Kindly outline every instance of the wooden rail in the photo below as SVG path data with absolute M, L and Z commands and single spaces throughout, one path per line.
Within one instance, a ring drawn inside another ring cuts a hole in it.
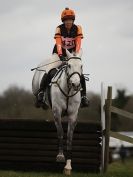
M 133 143 L 133 138 L 130 137 L 117 132 L 110 131 L 110 136 L 121 140 L 124 141 L 128 142 L 129 143 Z
M 125 117 L 131 119 L 133 119 L 133 113 L 128 112 L 124 110 L 122 110 L 113 106 L 110 107 L 111 111 L 111 112 L 115 113 L 124 117 L 125 119 Z

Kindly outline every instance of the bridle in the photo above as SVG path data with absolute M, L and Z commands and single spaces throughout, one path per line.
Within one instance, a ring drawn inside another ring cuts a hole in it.
M 79 76 L 80 79 L 81 75 L 79 72 L 73 72 L 73 73 L 69 75 L 67 71 L 67 84 L 68 84 L 71 77 L 76 74 Z M 76 59 L 81 60 L 81 58 L 74 56 L 76 57 L 72 56 L 74 57 L 70 57 L 67 61 L 68 61 L 72 59 L 75 59 L 78 60 Z M 68 62 L 67 64 L 67 69 L 68 67 Z
M 71 57 L 66 60 L 67 61 L 67 65 L 66 63 L 65 67 L 61 68 L 58 72 L 57 70 L 58 74 L 56 74 L 56 76 L 60 73 L 59 77 L 58 77 L 57 81 L 50 82 L 53 84 L 57 84 L 58 88 L 59 88 L 63 95 L 69 99 L 69 98 L 74 96 L 75 95 L 81 90 L 81 85 L 77 91 L 74 91 L 76 92 L 70 95 L 69 93 L 72 87 L 70 87 L 68 86 L 68 93 L 65 93 L 63 89 L 61 87 L 58 81 L 62 74 L 64 70 L 65 70 L 65 71 L 67 75 L 67 86 L 68 84 L 69 86 L 69 81 L 72 76 L 76 74 L 78 74 L 78 75 L 80 79 L 81 75 L 79 72 L 73 72 L 73 73 L 69 75 L 67 71 L 68 67 L 68 61 L 72 59 L 77 59 L 81 60 L 81 58 L 75 56 Z

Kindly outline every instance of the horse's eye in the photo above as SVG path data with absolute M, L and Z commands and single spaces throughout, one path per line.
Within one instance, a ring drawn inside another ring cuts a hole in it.
M 72 65 L 68 64 L 68 68 L 71 68 L 71 66 Z
M 81 65 L 81 69 L 83 69 L 83 65 Z

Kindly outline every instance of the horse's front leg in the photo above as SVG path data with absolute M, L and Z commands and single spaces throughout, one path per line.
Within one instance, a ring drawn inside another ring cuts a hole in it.
M 61 121 L 61 111 L 59 110 L 59 106 L 58 108 L 54 107 L 53 108 L 53 113 L 54 117 L 55 125 L 57 129 L 58 143 L 58 149 L 59 151 L 57 156 L 56 159 L 57 162 L 65 162 L 65 157 L 63 153 L 63 134 L 64 134 Z
M 72 153 L 72 143 L 74 130 L 77 122 L 77 114 L 74 114 L 68 117 L 68 123 L 67 138 L 67 153 L 66 166 L 64 167 L 65 173 L 66 175 L 70 175 L 72 169 L 71 165 Z

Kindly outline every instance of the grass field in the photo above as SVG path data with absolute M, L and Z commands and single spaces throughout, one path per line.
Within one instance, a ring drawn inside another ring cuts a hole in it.
M 129 159 L 129 161 L 128 159 L 124 165 L 120 162 L 118 161 L 119 162 L 114 162 L 110 165 L 109 166 L 108 172 L 105 174 L 99 174 L 83 173 L 79 173 L 73 172 L 71 176 L 74 177 L 133 177 L 133 159 Z M 40 172 L 22 172 L 12 171 L 8 171 L 0 170 L 0 177 L 62 177 L 66 175 L 56 173 Z

